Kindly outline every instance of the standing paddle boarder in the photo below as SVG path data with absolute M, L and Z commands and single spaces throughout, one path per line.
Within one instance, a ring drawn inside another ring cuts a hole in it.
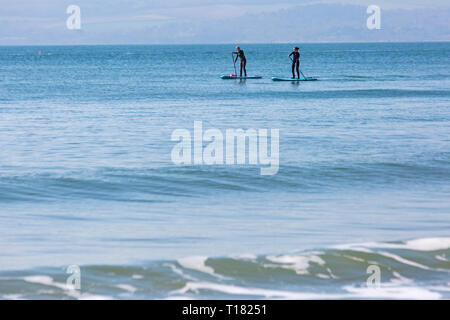
M 240 77 L 242 77 L 242 71 L 244 70 L 245 77 L 247 77 L 246 66 L 246 58 L 243 50 L 241 50 L 239 46 L 236 46 L 236 52 L 232 51 L 233 56 L 235 54 L 236 54 L 236 58 L 234 60 L 234 64 L 236 64 L 238 58 L 240 58 Z
M 298 79 L 300 79 L 300 69 L 299 71 L 300 58 L 299 47 L 296 46 L 293 48 L 293 52 L 290 53 L 289 56 L 292 61 L 292 79 L 295 79 L 295 70 L 297 73 Z

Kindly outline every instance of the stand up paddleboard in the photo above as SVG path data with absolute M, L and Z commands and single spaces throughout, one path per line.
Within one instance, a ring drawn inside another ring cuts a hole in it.
M 312 77 L 308 77 L 299 79 L 297 78 L 284 78 L 272 77 L 271 79 L 274 81 L 289 81 L 293 82 L 306 81 L 316 81 L 319 79 Z
M 262 79 L 262 76 L 253 76 L 241 77 L 233 75 L 223 75 L 222 74 L 221 79 L 226 79 L 224 80 L 231 79 Z

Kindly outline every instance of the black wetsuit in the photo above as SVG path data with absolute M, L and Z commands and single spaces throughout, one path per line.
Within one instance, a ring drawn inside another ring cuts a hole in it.
M 237 55 L 235 62 L 236 62 L 239 56 L 240 60 L 240 77 L 242 77 L 242 73 L 243 69 L 244 71 L 245 76 L 247 76 L 246 67 L 246 59 L 245 54 L 243 50 L 239 50 L 239 51 L 233 53 Z
M 297 77 L 300 78 L 300 72 L 299 68 L 300 60 L 300 53 L 298 52 L 293 51 L 289 56 L 290 58 L 292 55 L 292 74 L 294 79 L 295 77 L 295 70 L 297 73 Z

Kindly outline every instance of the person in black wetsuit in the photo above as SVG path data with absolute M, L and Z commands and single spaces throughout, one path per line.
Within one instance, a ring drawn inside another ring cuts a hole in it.
M 292 77 L 294 80 L 295 76 L 295 71 L 297 72 L 297 76 L 299 80 L 300 78 L 300 72 L 299 68 L 300 60 L 299 46 L 298 48 L 297 46 L 293 48 L 293 52 L 290 53 L 289 56 L 291 58 L 292 62 Z
M 242 71 L 244 70 L 245 77 L 247 77 L 246 66 L 246 59 L 245 54 L 243 50 L 241 50 L 239 46 L 236 46 L 236 52 L 232 51 L 234 52 L 231 53 L 236 54 L 236 59 L 235 57 L 234 63 L 236 63 L 238 58 L 240 58 L 240 77 L 242 77 Z

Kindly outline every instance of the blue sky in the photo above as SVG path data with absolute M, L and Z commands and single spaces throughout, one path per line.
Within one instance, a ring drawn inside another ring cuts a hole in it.
M 214 43 L 243 42 L 338 41 L 399 41 L 448 40 L 450 0 L 408 0 L 387 1 L 383 0 L 330 0 L 324 1 L 304 0 L 165 0 L 136 0 L 132 1 L 118 0 L 101 1 L 93 0 L 52 0 L 30 1 L 20 0 L 10 1 L 0 0 L 0 45 L 17 44 L 61 44 L 132 43 Z M 365 27 L 366 14 L 365 9 L 370 4 L 376 4 L 382 8 L 382 30 L 368 33 Z M 66 29 L 66 7 L 72 4 L 78 5 L 81 9 L 82 30 L 76 31 Z M 293 35 L 292 30 L 297 28 L 301 29 Z M 292 26 L 286 25 L 286 21 L 292 21 Z

